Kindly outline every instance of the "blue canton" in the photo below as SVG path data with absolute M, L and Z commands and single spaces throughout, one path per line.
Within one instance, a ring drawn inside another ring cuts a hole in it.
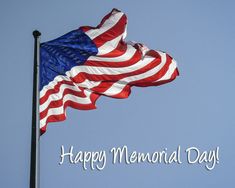
M 40 49 L 40 85 L 39 83 L 40 90 L 46 85 L 50 82 L 53 81 L 56 76 L 61 75 L 65 75 L 66 71 L 72 70 L 70 69 L 75 66 L 82 65 L 85 63 L 89 56 L 94 56 L 98 53 L 98 49 L 91 39 L 80 29 L 70 32 L 54 40 L 40 44 Z

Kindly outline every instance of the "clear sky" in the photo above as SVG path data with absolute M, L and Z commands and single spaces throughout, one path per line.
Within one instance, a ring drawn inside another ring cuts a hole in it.
M 234 1 L 223 1 L 147 1 L 82 1 L 78 0 L 58 1 L 54 0 L 30 1 L 17 1 L 9 0 L 0 2 L 0 47 L 1 67 L 0 82 L 1 88 L 0 101 L 1 107 L 0 168 L 0 179 L 1 187 L 11 188 L 16 187 L 28 187 L 29 177 L 31 127 L 31 110 L 33 55 L 33 40 L 32 31 L 37 28 L 42 33 L 41 42 L 51 40 L 83 25 L 97 26 L 103 16 L 114 8 L 118 8 L 127 14 L 128 20 L 128 31 L 127 40 L 132 40 L 144 43 L 150 48 L 166 51 L 176 59 L 179 67 L 180 75 L 174 82 L 159 87 L 139 88 L 133 88 L 132 94 L 128 99 L 120 100 L 102 97 L 97 102 L 98 110 L 89 111 L 67 110 L 67 120 L 60 123 L 49 124 L 47 133 L 40 138 L 40 182 L 41 188 L 55 187 L 59 188 L 86 187 L 110 187 L 114 188 L 123 187 L 189 187 L 193 188 L 204 187 L 212 187 L 217 188 L 234 186 L 235 151 L 234 146 L 235 131 L 234 108 L 235 104 L 234 95 L 235 67 L 234 58 L 235 30 Z M 118 164 L 112 165 L 110 152 L 111 147 L 120 147 L 125 145 L 132 151 L 147 152 L 160 151 L 166 149 L 170 152 L 176 150 L 180 144 L 182 150 L 182 164 Z M 66 158 L 65 164 L 59 165 L 61 144 L 65 146 L 66 150 L 73 144 L 75 152 L 82 151 L 106 151 L 108 160 L 105 168 L 101 171 L 83 170 L 81 164 L 70 164 Z M 212 171 L 205 170 L 205 163 L 191 165 L 187 163 L 185 149 L 194 146 L 202 151 L 213 150 L 219 146 L 219 162 Z

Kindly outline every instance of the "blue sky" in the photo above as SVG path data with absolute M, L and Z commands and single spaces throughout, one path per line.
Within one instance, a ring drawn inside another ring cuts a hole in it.
M 235 66 L 233 58 L 235 39 L 235 28 L 234 3 L 230 1 L 123 1 L 108 2 L 103 0 L 98 2 L 74 0 L 64 1 L 10 1 L 0 2 L 0 13 L 1 33 L 0 31 L 1 67 L 0 81 L 1 87 L 1 128 L 2 134 L 0 138 L 1 154 L 0 182 L 2 187 L 28 187 L 29 177 L 31 127 L 31 110 L 33 55 L 33 41 L 32 30 L 37 29 L 42 33 L 41 42 L 51 40 L 83 25 L 96 26 L 105 14 L 117 7 L 128 15 L 128 32 L 127 39 L 145 43 L 149 48 L 167 51 L 178 61 L 180 76 L 173 82 L 160 87 L 138 88 L 133 88 L 131 96 L 127 99 L 121 100 L 102 97 L 97 102 L 97 110 L 89 111 L 67 110 L 67 120 L 63 122 L 50 124 L 47 133 L 40 138 L 40 182 L 41 188 L 54 187 L 135 187 L 213 187 L 232 187 L 234 183 L 234 140 L 235 132 L 234 109 L 234 96 Z M 68 148 L 73 145 L 76 151 L 97 151 L 104 150 L 108 153 L 111 148 L 126 145 L 130 151 L 151 152 L 166 148 L 170 151 L 176 150 L 179 145 L 184 149 L 194 146 L 206 152 L 219 146 L 219 163 L 212 171 L 207 171 L 204 164 L 197 164 L 191 165 L 185 162 L 185 153 L 182 152 L 184 162 L 180 165 L 174 164 L 169 165 L 161 164 L 136 164 L 130 165 L 120 164 L 112 165 L 110 155 L 105 169 L 101 171 L 84 171 L 80 164 L 72 165 L 67 162 L 59 166 L 61 144 Z

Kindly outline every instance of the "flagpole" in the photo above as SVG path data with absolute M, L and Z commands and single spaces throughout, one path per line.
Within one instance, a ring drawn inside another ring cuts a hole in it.
M 32 120 L 31 147 L 31 153 L 30 172 L 30 188 L 39 188 L 39 144 L 40 130 L 39 126 L 38 105 L 38 86 L 39 82 L 38 75 L 39 66 L 39 62 L 40 38 L 41 33 L 39 31 L 35 30 L 34 32 L 33 30 L 34 42 L 34 54 L 33 83 L 33 89 L 32 108 Z

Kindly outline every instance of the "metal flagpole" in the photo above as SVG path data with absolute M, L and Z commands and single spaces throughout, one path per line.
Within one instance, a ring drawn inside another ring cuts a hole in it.
M 39 147 L 40 130 L 39 125 L 38 106 L 38 87 L 39 83 L 38 78 L 39 62 L 40 38 L 41 33 L 39 31 L 35 30 L 34 32 L 33 30 L 34 42 L 34 61 L 33 80 L 33 89 L 32 108 L 32 125 L 31 144 L 31 153 L 30 172 L 30 188 L 39 188 Z

